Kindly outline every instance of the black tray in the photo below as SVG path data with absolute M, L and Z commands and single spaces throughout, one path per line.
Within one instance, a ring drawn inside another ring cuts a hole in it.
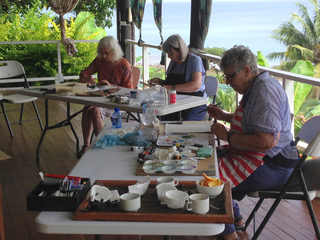
M 74 196 L 68 196 L 58 197 L 50 195 L 52 193 L 59 190 L 59 184 L 46 184 L 41 182 L 28 194 L 26 198 L 27 202 L 27 209 L 30 211 L 75 211 L 87 193 L 90 188 L 90 178 L 82 178 L 81 183 L 85 183 L 84 187 L 83 187 L 79 193 Z M 39 196 L 44 190 L 47 194 L 46 196 Z

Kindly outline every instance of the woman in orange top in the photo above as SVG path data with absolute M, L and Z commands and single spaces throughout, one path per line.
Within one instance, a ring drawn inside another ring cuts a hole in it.
M 108 36 L 101 39 L 98 44 L 97 51 L 97 56 L 87 68 L 80 72 L 80 82 L 91 84 L 95 84 L 95 80 L 90 76 L 97 73 L 98 77 L 97 85 L 99 86 L 103 85 L 124 87 L 129 88 L 133 88 L 133 81 L 131 67 L 130 63 L 123 57 L 124 54 L 117 40 L 111 36 Z M 78 155 L 80 158 L 90 145 L 90 139 L 92 131 L 93 130 L 96 136 L 101 131 L 104 125 L 103 120 L 107 117 L 111 117 L 111 111 L 105 108 L 100 108 L 91 106 L 82 112 L 82 128 L 84 141 L 84 145 Z

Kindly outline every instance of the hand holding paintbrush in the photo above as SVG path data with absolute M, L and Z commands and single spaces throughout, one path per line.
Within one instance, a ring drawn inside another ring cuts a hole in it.
M 223 102 L 219 102 L 219 103 L 212 105 L 214 104 L 211 104 L 205 109 L 198 112 L 197 114 L 199 114 L 205 111 L 208 111 L 211 105 L 212 106 L 217 106 L 221 104 Z

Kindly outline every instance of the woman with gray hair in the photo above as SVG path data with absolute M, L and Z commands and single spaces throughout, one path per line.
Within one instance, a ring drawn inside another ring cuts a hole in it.
M 204 81 L 206 72 L 200 57 L 190 52 L 186 44 L 180 35 L 176 34 L 171 36 L 163 43 L 163 51 L 167 53 L 169 58 L 172 60 L 169 65 L 166 73 L 167 75 L 165 80 L 154 78 L 148 82 L 152 85 L 160 84 L 168 90 L 176 90 L 178 94 L 191 95 L 206 98 Z M 198 107 L 193 108 L 182 111 L 181 116 L 184 121 L 190 121 L 203 120 L 206 113 L 206 104 Z M 162 117 L 162 120 L 179 120 L 179 113 L 171 114 Z
M 232 48 L 224 52 L 220 63 L 220 67 L 224 73 L 226 82 L 237 92 L 243 95 L 239 105 L 234 113 L 227 113 L 217 106 L 211 105 L 208 106 L 208 112 L 210 116 L 218 120 L 225 121 L 230 123 L 230 130 L 227 130 L 223 124 L 219 123 L 214 123 L 211 128 L 211 132 L 220 139 L 228 142 L 228 145 L 221 146 L 217 148 L 219 176 L 223 181 L 229 181 L 232 185 L 232 195 L 233 199 L 240 200 L 245 196 L 247 192 L 268 189 L 279 186 L 285 183 L 288 179 L 299 159 L 297 148 L 292 143 L 293 137 L 291 133 L 291 113 L 287 95 L 277 79 L 273 78 L 266 71 L 259 73 L 255 55 L 246 47 L 240 45 Z M 235 230 L 240 230 L 244 228 L 244 223 L 238 206 L 233 200 L 234 215 L 236 220 L 234 224 L 226 224 L 225 230 L 222 234 L 223 239 L 228 240 L 232 240 L 237 239 L 237 234 Z
M 80 82 L 91 84 L 96 84 L 96 80 L 91 76 L 97 72 L 98 78 L 97 85 L 99 86 L 103 85 L 124 87 L 127 88 L 133 88 L 133 81 L 131 67 L 130 63 L 123 57 L 123 52 L 117 40 L 111 36 L 106 36 L 99 41 L 97 48 L 97 56 L 87 68 L 80 72 Z M 107 117 L 111 117 L 111 110 L 104 108 L 90 106 L 90 107 L 85 106 L 82 116 L 82 128 L 84 141 L 84 145 L 78 155 L 80 158 L 90 145 L 90 139 L 93 130 L 96 136 L 102 129 L 104 125 L 103 120 Z

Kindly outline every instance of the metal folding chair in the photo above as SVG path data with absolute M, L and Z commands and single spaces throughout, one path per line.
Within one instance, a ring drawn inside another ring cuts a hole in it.
M 288 180 L 284 185 L 274 189 L 252 192 L 246 195 L 250 197 L 258 197 L 259 200 L 251 213 L 248 218 L 245 224 L 245 228 L 247 228 L 252 220 L 254 220 L 253 226 L 254 232 L 253 240 L 257 239 L 269 220 L 279 204 L 282 199 L 299 200 L 306 201 L 307 205 L 314 228 L 318 239 L 320 239 L 320 235 L 319 228 L 315 214 L 312 206 L 311 199 L 313 199 L 316 193 L 308 191 L 304 175 L 301 167 L 305 161 L 307 157 L 320 157 L 320 116 L 317 116 L 310 119 L 303 125 L 298 134 L 295 140 L 295 145 L 301 140 L 308 144 L 307 148 L 304 150 L 303 154 L 294 170 Z M 267 213 L 257 230 L 255 224 L 255 215 L 258 210 L 263 202 L 267 198 L 275 199 L 273 204 Z M 295 180 L 300 186 L 301 191 L 290 191 L 290 188 Z
M 42 122 L 35 102 L 37 99 L 36 97 L 31 97 L 19 94 L 12 94 L 10 95 L 3 95 L 3 97 L 0 101 L 1 108 L 7 124 L 11 137 L 14 137 L 13 130 L 12 132 L 11 124 L 15 124 L 17 123 L 21 124 L 22 122 L 34 120 L 38 120 L 41 130 L 43 130 Z M 5 84 L 15 83 L 18 82 L 11 78 L 18 77 L 23 77 L 24 80 L 23 85 L 24 88 L 29 88 L 29 84 L 22 64 L 16 61 L 0 61 L 0 80 L 6 79 Z M 32 102 L 37 118 L 33 119 L 27 119 L 23 120 L 23 113 L 24 103 L 29 103 L 27 102 Z M 20 110 L 20 117 L 18 122 L 14 122 L 10 123 L 9 118 L 8 120 L 7 112 L 12 111 L 17 111 Z M 20 109 L 14 109 L 7 111 L 5 110 L 4 103 L 11 104 L 21 104 Z
M 205 91 L 207 95 L 209 98 L 212 97 L 212 101 L 208 103 L 210 104 L 215 104 L 218 93 L 219 87 L 219 83 L 218 79 L 212 76 L 206 76 L 206 81 L 204 82 L 205 86 Z M 220 139 L 216 138 L 218 146 L 220 145 Z M 208 119 L 210 121 L 212 120 L 210 116 Z M 215 124 L 217 121 L 218 120 L 214 120 Z

